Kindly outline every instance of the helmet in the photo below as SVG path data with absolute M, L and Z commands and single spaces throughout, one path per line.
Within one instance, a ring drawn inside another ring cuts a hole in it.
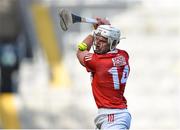
M 121 34 L 119 29 L 111 26 L 112 25 L 100 25 L 94 32 L 94 37 L 96 37 L 96 35 L 99 35 L 104 37 L 108 39 L 109 49 L 110 51 L 115 49 L 115 48 L 119 42 L 120 40 L 120 36 Z M 93 45 L 96 46 L 95 43 L 96 45 L 96 41 L 95 39 Z

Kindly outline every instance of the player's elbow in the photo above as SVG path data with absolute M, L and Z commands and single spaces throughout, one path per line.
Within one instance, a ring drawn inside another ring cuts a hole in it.
M 83 59 L 84 59 L 82 56 L 81 52 L 82 54 L 82 52 L 78 50 L 76 54 L 77 57 L 79 61 L 82 66 L 85 66 Z

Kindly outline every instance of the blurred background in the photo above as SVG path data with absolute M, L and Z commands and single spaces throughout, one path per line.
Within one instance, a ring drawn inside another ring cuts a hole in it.
M 79 15 L 86 17 L 96 17 L 94 16 L 107 17 L 113 25 L 121 29 L 122 35 L 127 38 L 121 41 L 117 48 L 129 51 L 131 71 L 127 84 L 125 94 L 128 101 L 128 106 L 132 116 L 131 130 L 136 130 L 175 130 L 180 129 L 180 104 L 178 100 L 180 99 L 180 5 L 179 0 L 98 0 L 70 0 L 66 1 L 62 0 L 0 0 L 0 128 L 33 129 L 62 129 L 66 128 L 73 129 L 94 129 L 94 119 L 96 115 L 97 109 L 92 95 L 90 83 L 90 76 L 86 71 L 79 63 L 76 56 L 77 43 L 83 40 L 83 38 L 91 32 L 92 28 L 90 24 L 73 24 L 67 32 L 63 32 L 59 25 L 58 11 L 62 8 L 66 8 Z

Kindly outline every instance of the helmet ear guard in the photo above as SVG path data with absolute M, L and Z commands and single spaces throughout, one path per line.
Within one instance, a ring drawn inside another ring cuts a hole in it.
M 112 40 L 108 40 L 108 44 L 110 45 L 110 51 L 114 50 L 119 43 L 119 40 L 115 40 L 111 39 Z
M 119 44 L 120 41 L 114 40 L 112 44 L 112 46 L 117 46 L 115 45 Z

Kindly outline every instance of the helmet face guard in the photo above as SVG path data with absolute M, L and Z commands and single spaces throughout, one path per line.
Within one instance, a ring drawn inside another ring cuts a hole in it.
M 115 49 L 120 40 L 120 30 L 116 28 L 111 26 L 112 25 L 101 25 L 95 30 L 93 35 L 95 40 L 94 39 L 93 45 L 93 49 L 95 53 L 96 51 L 96 36 L 98 35 L 104 37 L 108 39 L 109 50 L 111 51 Z

